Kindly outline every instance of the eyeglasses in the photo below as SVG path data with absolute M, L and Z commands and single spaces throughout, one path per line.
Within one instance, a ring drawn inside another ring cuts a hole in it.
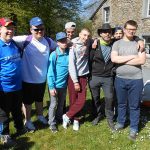
M 124 28 L 128 31 L 134 31 L 134 32 L 138 29 L 136 29 Z
M 35 32 L 44 31 L 44 28 L 34 28 L 36 29 L 31 29 L 34 30 Z

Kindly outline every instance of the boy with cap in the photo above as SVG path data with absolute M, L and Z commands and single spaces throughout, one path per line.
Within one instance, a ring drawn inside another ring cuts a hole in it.
M 21 85 L 22 81 L 21 76 L 21 61 L 20 52 L 12 40 L 13 34 L 14 36 L 15 26 L 13 21 L 7 18 L 1 18 L 0 21 L 0 135 L 2 143 L 11 146 L 13 146 L 15 142 L 11 139 L 9 132 L 9 116 L 10 112 L 11 112 L 15 125 L 18 134 L 22 132 L 24 130 L 23 123 L 22 111 L 21 110 L 22 103 L 21 98 L 22 100 L 21 93 L 22 86 Z
M 65 25 L 65 32 L 67 33 L 67 37 L 69 40 L 73 40 L 72 39 L 75 33 L 76 28 L 76 24 L 73 22 L 67 22 Z
M 38 119 L 41 123 L 46 124 L 47 124 L 47 121 L 43 115 L 43 98 L 45 90 L 46 81 L 48 65 L 48 61 L 50 52 L 50 49 L 53 50 L 56 48 L 57 44 L 50 38 L 49 37 L 50 45 L 44 36 L 45 32 L 45 28 L 42 19 L 38 17 L 35 17 L 30 20 L 30 28 L 31 36 L 30 40 L 24 47 L 24 43 L 26 43 L 28 36 L 17 36 L 13 38 L 15 42 L 19 45 L 19 47 L 23 48 L 22 66 L 22 70 L 23 90 L 23 102 L 24 106 L 23 109 L 25 117 L 25 125 L 28 130 L 33 131 L 35 130 L 35 127 L 31 120 L 31 114 L 32 104 L 35 100 L 35 103 L 37 111 Z
M 49 61 L 50 61 L 50 63 L 47 76 L 48 80 L 49 91 L 51 98 L 49 109 L 49 123 L 51 131 L 55 133 L 56 132 L 58 131 L 56 126 L 57 122 L 61 121 L 62 120 L 63 110 L 64 104 L 66 100 L 66 94 L 68 75 L 68 64 L 69 50 L 67 47 L 67 36 L 65 32 L 60 32 L 56 34 L 56 39 L 58 47 L 57 47 L 55 51 L 51 53 Z

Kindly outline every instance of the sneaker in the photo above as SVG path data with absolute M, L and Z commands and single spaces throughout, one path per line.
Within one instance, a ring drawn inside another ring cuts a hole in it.
M 63 126 L 66 130 L 67 128 L 67 127 L 70 122 L 70 121 L 67 115 L 65 113 L 62 118 L 63 118 Z
M 48 123 L 48 122 L 44 116 L 42 115 L 40 115 L 36 118 L 38 118 L 38 122 L 39 121 L 45 125 L 49 124 Z
M 78 131 L 79 129 L 79 121 L 75 120 L 74 119 L 73 125 L 73 129 L 74 131 Z
M 9 136 L 11 135 L 1 135 L 1 141 L 4 146 L 12 147 L 13 145 L 13 147 L 17 145 L 17 143 Z
M 128 138 L 133 141 L 136 141 L 136 136 L 137 138 L 138 133 L 134 131 L 131 131 Z
M 36 129 L 34 125 L 31 121 L 25 121 L 24 126 L 25 124 L 26 129 L 31 132 L 34 132 Z
M 123 129 L 123 125 L 122 125 L 118 123 L 114 126 L 114 129 L 117 131 L 119 131 Z
M 50 128 L 52 132 L 53 133 L 59 132 L 58 131 L 57 126 L 55 125 L 51 125 Z

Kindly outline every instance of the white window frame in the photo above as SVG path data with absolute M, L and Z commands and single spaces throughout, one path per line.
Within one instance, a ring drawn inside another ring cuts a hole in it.
M 104 10 L 104 23 L 109 23 L 110 21 L 110 7 L 106 7 L 102 10 Z
M 147 11 L 147 17 L 150 17 L 150 0 L 148 0 Z

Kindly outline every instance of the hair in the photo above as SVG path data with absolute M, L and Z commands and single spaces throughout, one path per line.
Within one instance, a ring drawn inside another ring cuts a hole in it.
M 91 32 L 88 28 L 85 28 L 81 29 L 80 34 L 82 31 L 86 31 L 91 34 Z
M 137 28 L 138 26 L 136 21 L 132 20 L 129 20 L 125 23 L 124 28 L 128 27 L 127 26 L 127 25 L 131 25 Z

